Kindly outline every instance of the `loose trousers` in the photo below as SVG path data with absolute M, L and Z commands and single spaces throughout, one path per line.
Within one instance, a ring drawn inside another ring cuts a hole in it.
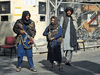
M 29 65 L 30 65 L 30 68 L 32 68 L 34 64 L 33 61 L 32 57 L 27 57 Z M 22 65 L 23 55 L 22 57 L 18 57 L 18 67 L 21 67 Z
M 74 51 L 70 50 L 65 50 L 65 56 L 67 61 L 71 62 L 72 56 L 72 52 Z

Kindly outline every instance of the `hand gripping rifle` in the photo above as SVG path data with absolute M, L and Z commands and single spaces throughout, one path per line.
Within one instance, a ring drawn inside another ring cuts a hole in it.
M 31 39 L 29 38 L 33 39 L 32 38 L 22 27 L 18 25 L 19 28 L 25 32 L 25 36 L 26 35 L 24 39 L 24 43 L 25 43 L 27 38 Z M 35 48 L 38 50 L 38 48 L 36 46 L 35 42 L 33 42 Z

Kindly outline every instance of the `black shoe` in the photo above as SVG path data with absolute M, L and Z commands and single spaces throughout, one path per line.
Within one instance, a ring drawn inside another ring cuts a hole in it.
M 20 72 L 21 70 L 21 68 L 19 66 L 16 71 L 16 72 Z
M 33 68 L 30 68 L 31 71 L 36 72 L 38 71 L 32 67 Z
M 51 70 L 52 72 L 55 68 L 56 67 L 51 67 L 50 71 Z
M 70 66 L 72 65 L 68 62 L 66 63 L 64 64 Z
M 58 71 L 63 72 L 63 68 L 62 67 L 58 69 L 60 70 Z

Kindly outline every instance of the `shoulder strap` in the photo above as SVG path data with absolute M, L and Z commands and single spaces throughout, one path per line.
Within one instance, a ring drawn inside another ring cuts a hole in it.
M 52 29 L 50 28 L 52 27 L 48 26 L 49 31 Z

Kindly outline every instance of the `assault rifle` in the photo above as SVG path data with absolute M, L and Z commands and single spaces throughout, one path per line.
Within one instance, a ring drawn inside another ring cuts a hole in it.
M 26 36 L 25 35 L 24 42 L 25 43 L 27 38 L 31 38 L 33 40 L 31 36 L 20 26 L 18 25 L 19 28 L 24 31 Z M 35 42 L 33 43 L 35 48 L 38 50 L 38 48 L 36 46 Z

